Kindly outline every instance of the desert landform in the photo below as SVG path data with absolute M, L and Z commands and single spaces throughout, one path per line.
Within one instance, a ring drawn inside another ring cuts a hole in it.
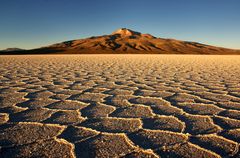
M 89 158 L 96 157 L 101 158 L 110 157 L 133 158 L 183 157 L 188 158 L 213 158 L 240 157 L 239 147 L 240 139 L 240 56 L 230 55 L 138 55 L 123 54 L 119 55 L 114 54 L 89 55 L 10 55 L 0 56 L 0 154 L 2 158 L 21 157 L 72 157 Z M 197 53 L 207 53 L 232 51 L 223 48 L 219 48 L 192 43 L 184 43 L 180 41 L 159 39 L 152 36 L 130 32 L 126 30 L 121 30 L 109 36 L 93 37 L 88 39 L 71 41 L 50 46 L 48 48 L 57 48 L 68 51 L 95 50 L 101 49 L 121 51 L 130 50 L 152 51 L 161 52 L 169 51 L 186 53 L 190 49 Z M 138 45 L 122 45 L 119 37 L 125 36 L 128 41 L 139 40 Z M 145 43 L 146 39 L 150 39 L 151 43 Z
M 199 54 L 222 55 L 234 55 L 240 54 L 240 50 L 230 49 L 219 47 L 203 44 L 197 42 L 185 41 L 173 39 L 169 39 L 156 37 L 150 34 L 145 34 L 125 28 L 121 28 L 108 35 L 97 36 L 93 36 L 88 38 L 83 39 L 71 40 L 39 48 L 27 50 L 22 49 L 18 48 L 9 48 L 5 50 L 0 51 L 0 54 L 4 55 L 15 54 Z

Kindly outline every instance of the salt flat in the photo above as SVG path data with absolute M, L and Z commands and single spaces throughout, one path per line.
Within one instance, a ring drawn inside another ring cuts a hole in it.
M 35 56 L 0 56 L 0 144 L 1 148 L 0 153 L 1 157 L 121 157 L 125 158 L 134 157 L 223 157 L 239 156 L 240 130 L 240 56 L 169 55 L 39 55 Z

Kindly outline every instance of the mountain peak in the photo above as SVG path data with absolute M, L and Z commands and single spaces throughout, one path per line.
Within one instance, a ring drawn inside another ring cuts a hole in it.
M 113 35 L 116 34 L 120 34 L 122 36 L 129 36 L 138 35 L 142 35 L 140 34 L 142 33 L 138 32 L 125 28 L 121 28 L 117 30 L 112 33 Z

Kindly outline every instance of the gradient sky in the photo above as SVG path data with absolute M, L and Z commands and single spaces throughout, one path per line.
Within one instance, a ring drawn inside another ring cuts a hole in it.
M 165 38 L 173 38 L 181 40 L 194 41 L 224 47 L 240 49 L 240 0 L 0 0 L 0 49 L 12 47 L 16 47 L 28 49 L 44 46 L 55 43 L 73 39 L 77 39 L 97 35 L 109 34 L 115 30 L 124 27 L 144 33 L 149 33 L 155 36 Z

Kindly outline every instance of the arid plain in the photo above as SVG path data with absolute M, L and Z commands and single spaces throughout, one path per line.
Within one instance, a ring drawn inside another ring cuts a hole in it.
M 149 158 L 164 157 L 215 157 L 240 157 L 239 149 L 240 137 L 240 56 L 174 55 L 36 55 L 20 56 L 0 56 L 0 65 L 0 153 L 1 157 L 84 157 L 120 157 L 124 158 L 137 157 Z

